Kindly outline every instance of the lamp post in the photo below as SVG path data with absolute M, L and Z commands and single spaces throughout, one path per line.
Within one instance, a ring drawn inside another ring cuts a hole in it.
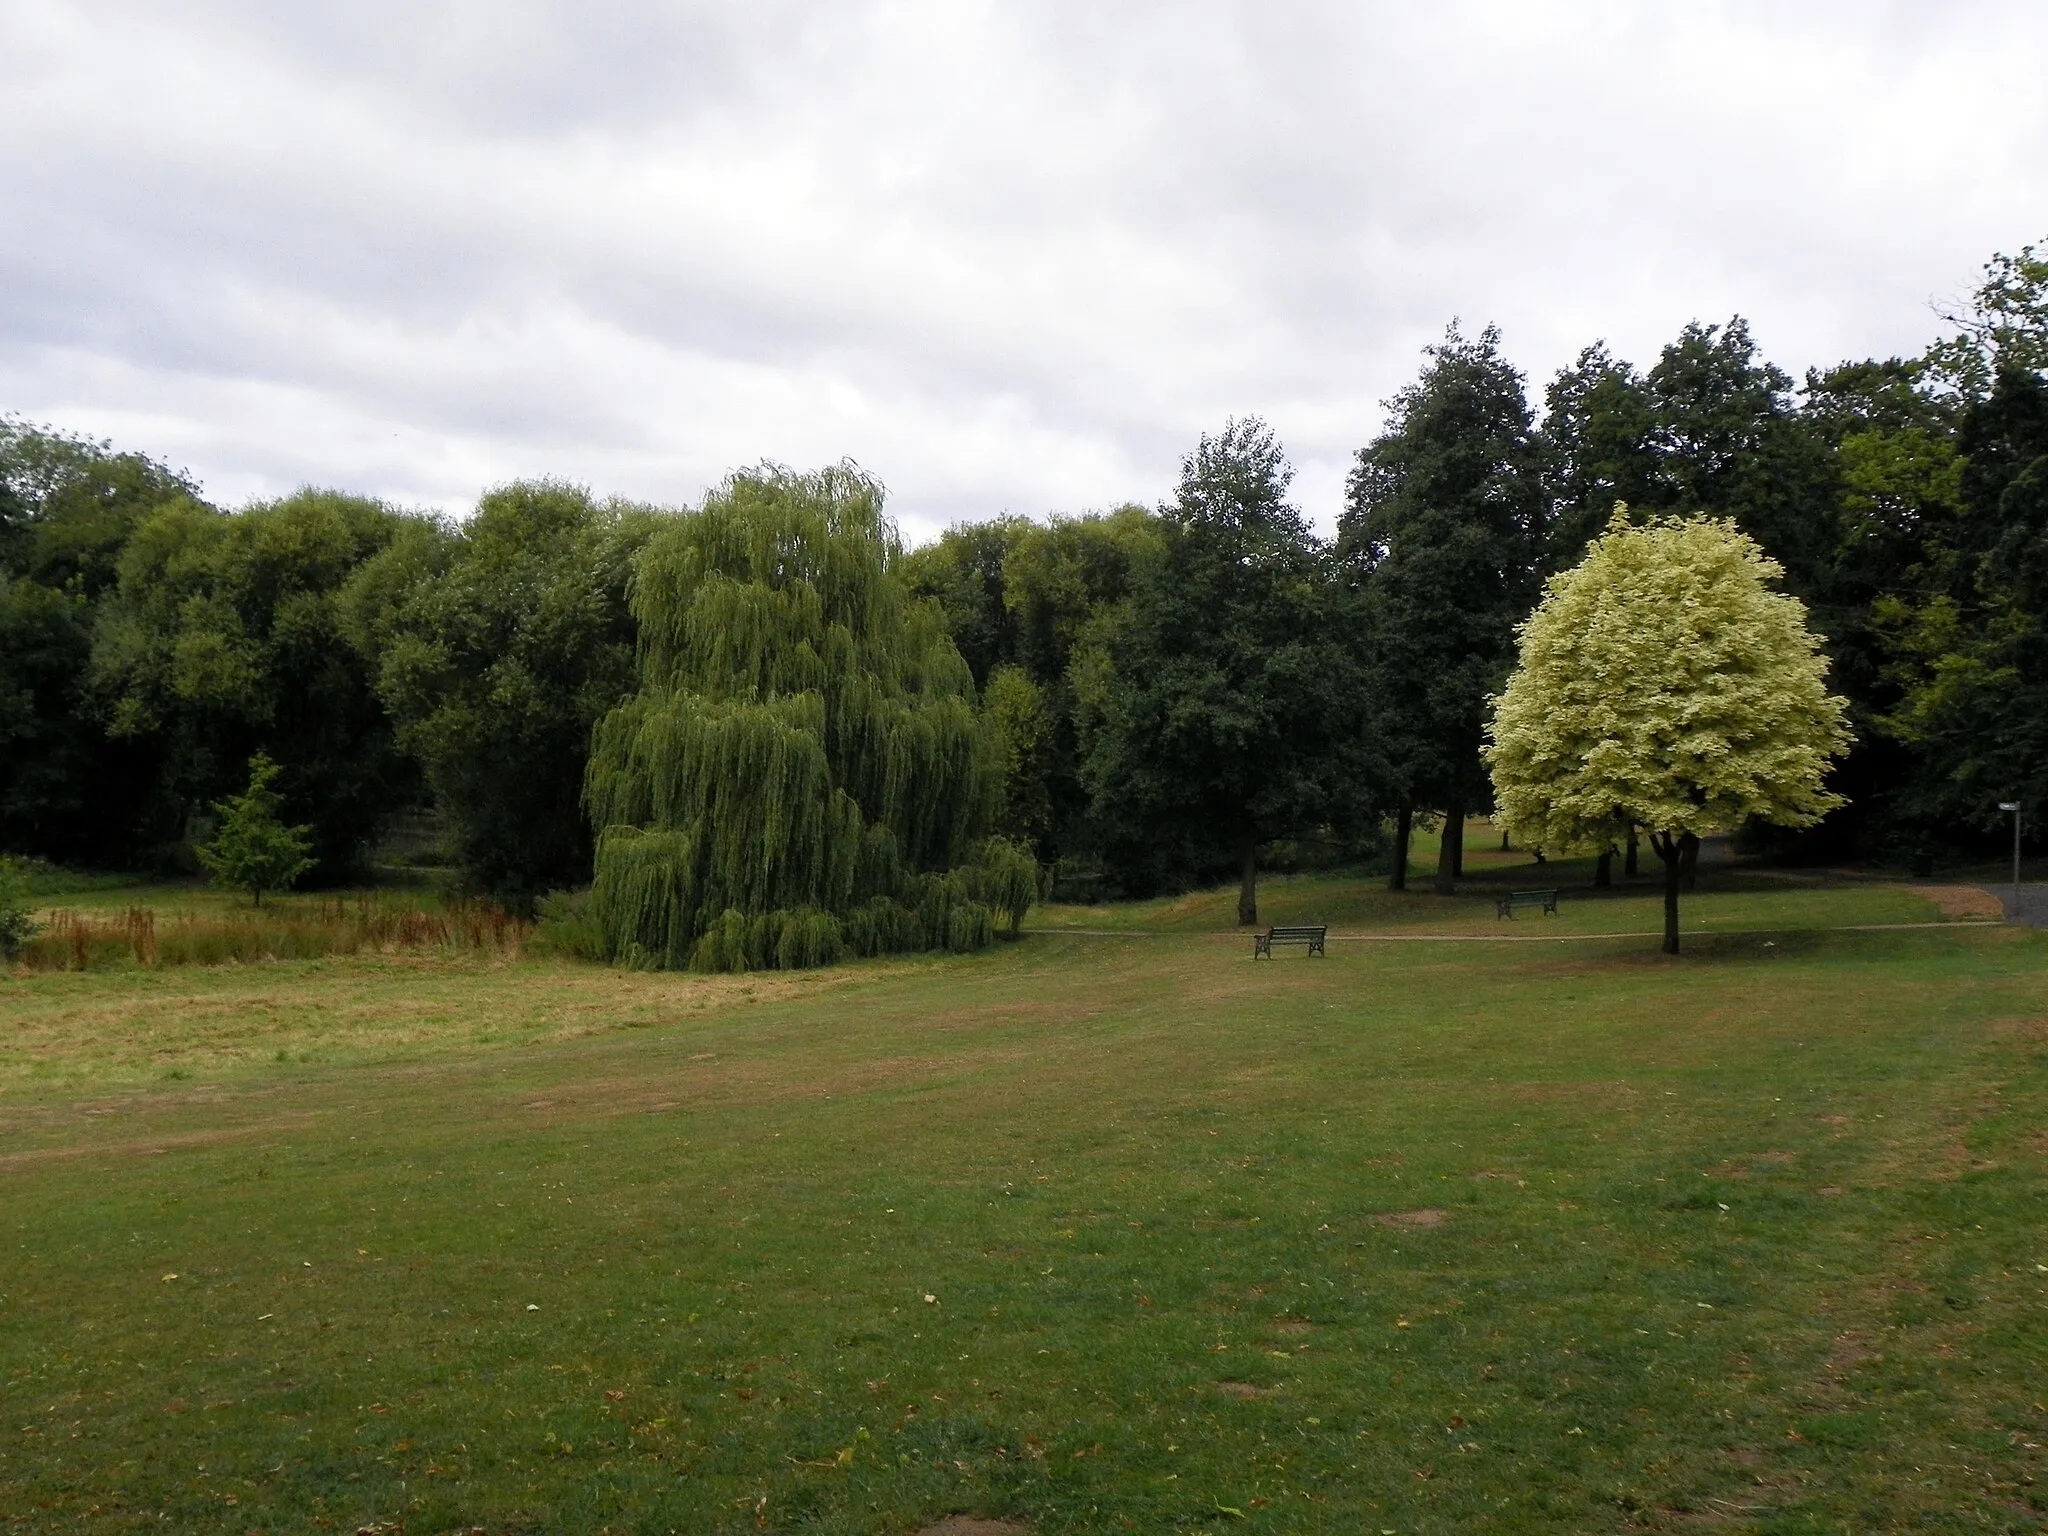
M 2021 919 L 2020 903 L 2021 891 L 2020 875 L 2021 853 L 2021 804 L 2017 801 L 1999 803 L 1999 809 L 2013 816 L 2013 873 L 2012 877 L 2013 895 L 2011 921 L 2018 923 Z

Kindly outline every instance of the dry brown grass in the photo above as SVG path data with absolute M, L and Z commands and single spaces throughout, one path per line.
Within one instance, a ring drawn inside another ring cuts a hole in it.
M 20 969 L 33 972 L 205 966 L 369 954 L 479 954 L 506 958 L 522 955 L 533 926 L 484 901 L 450 901 L 429 910 L 409 903 L 393 903 L 366 893 L 353 898 L 333 897 L 264 908 L 159 909 L 141 904 L 114 911 L 62 908 L 49 912 L 16 961 Z
M 1913 893 L 1933 903 L 1943 916 L 1950 919 L 2001 919 L 2004 914 L 2003 903 L 1989 891 L 1973 886 L 1915 886 L 1910 888 Z
M 0 983 L 0 1095 L 38 1082 L 107 1084 L 270 1061 L 336 1060 L 399 1050 L 409 1054 L 523 1041 L 555 1041 L 688 1019 L 754 1003 L 819 996 L 855 987 L 892 972 L 888 966 L 867 965 L 812 972 L 717 976 L 635 972 L 590 966 L 529 963 L 504 954 L 454 955 L 442 953 L 147 971 L 74 972 Z

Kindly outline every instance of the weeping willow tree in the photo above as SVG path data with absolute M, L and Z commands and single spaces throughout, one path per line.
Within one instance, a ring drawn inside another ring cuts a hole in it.
M 1036 864 L 1019 848 L 984 836 L 999 787 L 1000 743 L 976 709 L 972 679 L 935 606 L 912 600 L 895 570 L 901 551 L 876 483 L 849 465 L 803 475 L 771 467 L 733 475 L 696 513 L 674 520 L 640 555 L 632 599 L 640 633 L 640 688 L 595 728 L 584 799 L 598 836 L 592 904 L 612 957 L 632 964 L 707 970 L 795 968 L 897 950 L 983 948 L 1003 921 L 1014 932 L 1038 890 Z

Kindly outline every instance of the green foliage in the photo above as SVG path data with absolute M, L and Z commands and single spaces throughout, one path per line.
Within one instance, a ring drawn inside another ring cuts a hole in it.
M 900 575 L 913 595 L 936 602 L 945 617 L 947 627 L 978 688 L 985 688 L 997 666 L 1016 660 L 1016 620 L 1008 601 L 1008 570 L 1015 549 L 1031 538 L 1036 527 L 1026 518 L 1009 515 L 951 527 L 940 540 L 902 556 Z
M 578 960 L 600 962 L 607 958 L 602 927 L 591 913 L 589 891 L 558 891 L 548 892 L 536 902 L 535 924 L 528 942 L 529 951 L 538 955 L 559 955 Z
M 984 712 L 998 739 L 1001 768 L 1000 795 L 993 824 L 1003 833 L 1038 847 L 1051 843 L 1055 830 L 1052 782 L 1059 770 L 1054 735 L 1055 722 L 1047 696 L 1049 691 L 1033 681 L 1021 667 L 1005 663 L 994 670 L 984 692 Z
M 249 759 L 247 790 L 214 804 L 220 820 L 216 836 L 196 849 L 200 861 L 220 885 L 250 890 L 254 903 L 260 907 L 264 891 L 287 889 L 312 866 L 312 826 L 286 826 L 279 817 L 283 797 L 273 788 L 281 767 L 260 751 Z
M 1387 429 L 1357 456 L 1340 525 L 1340 547 L 1361 587 L 1352 631 L 1369 679 L 1372 730 L 1389 802 L 1441 810 L 1455 834 L 1467 812 L 1483 805 L 1486 783 L 1480 755 L 1486 698 L 1504 679 L 1513 659 L 1514 629 L 1532 605 L 1548 539 L 1548 520 L 1522 377 L 1500 356 L 1498 331 L 1490 327 L 1470 341 L 1453 328 L 1428 353 L 1422 377 L 1396 395 Z M 1459 844 L 1447 838 L 1438 883 L 1445 889 L 1457 871 Z
M 1604 342 L 1589 347 L 1547 387 L 1539 442 L 1546 485 L 1554 510 L 1544 561 L 1552 570 L 1574 564 L 1588 542 L 1604 528 L 1616 500 L 1647 507 L 1660 505 L 1663 493 L 1654 443 L 1657 423 L 1651 397 L 1633 367 L 1612 355 Z
M 159 841 L 181 838 L 193 813 L 236 785 L 249 754 L 260 749 L 282 766 L 280 786 L 292 814 L 312 827 L 314 859 L 328 880 L 358 869 L 384 815 L 414 799 L 416 779 L 377 700 L 366 663 L 346 639 L 341 597 L 358 570 L 399 536 L 408 520 L 374 500 L 308 489 L 230 516 L 188 500 L 164 505 L 138 523 L 120 559 L 117 587 L 103 605 L 94 646 L 92 683 L 116 737 L 151 752 L 160 764 L 151 811 Z
M 592 902 L 611 954 L 634 964 L 719 970 L 828 963 L 844 951 L 947 947 L 987 937 L 987 912 L 965 886 L 998 789 L 998 738 L 973 705 L 973 681 L 934 604 L 913 600 L 895 569 L 900 557 L 894 530 L 881 513 L 881 488 L 849 466 L 803 475 L 769 467 L 733 476 L 696 511 L 662 528 L 638 563 L 632 602 L 640 628 L 640 688 L 596 727 L 584 797 L 599 834 Z M 978 923 L 957 915 L 981 905 Z
M 1038 863 L 1026 846 L 998 836 L 985 843 L 976 862 L 960 870 L 957 877 L 971 904 L 986 907 L 993 918 L 1003 921 L 1010 936 L 1018 935 L 1023 918 L 1042 895 L 1042 875 Z
M 1046 862 L 1099 850 L 1103 831 L 1093 823 L 1081 770 L 1079 736 L 1084 680 L 1101 672 L 1104 641 L 1132 590 L 1136 572 L 1161 554 L 1160 519 L 1138 506 L 1125 506 L 1107 514 L 1052 518 L 1043 524 L 1012 516 L 952 528 L 935 543 L 905 556 L 903 571 L 913 593 L 937 601 L 976 678 L 988 714 L 1002 739 L 1002 786 L 995 824 L 1004 835 L 1023 840 Z
M 1256 922 L 1256 844 L 1325 821 L 1339 805 L 1337 753 L 1351 710 L 1343 656 L 1326 645 L 1331 587 L 1326 554 L 1285 494 L 1292 473 L 1270 428 L 1249 418 L 1231 423 L 1185 458 L 1176 503 L 1162 511 L 1163 553 L 1139 570 L 1131 596 L 1107 630 L 1100 660 L 1081 681 L 1083 772 L 1107 846 L 1134 886 L 1171 883 L 1227 866 L 1243 877 L 1242 921 Z
M 41 925 L 34 916 L 26 871 L 17 859 L 0 856 L 0 958 L 11 960 L 19 955 L 24 945 L 40 931 Z
M 90 687 L 92 650 L 99 613 L 116 578 L 120 554 L 133 528 L 155 508 L 197 497 L 189 479 L 137 454 L 115 454 L 104 444 L 0 418 L 0 846 L 57 858 L 112 862 L 132 860 L 153 834 L 147 822 L 160 771 L 154 753 L 139 743 L 110 740 L 101 708 Z
M 521 910 L 550 888 L 581 884 L 590 877 L 592 840 L 579 803 L 592 726 L 633 687 L 635 626 L 626 595 L 633 559 L 664 519 L 653 510 L 619 502 L 596 503 L 583 489 L 549 481 L 501 486 L 482 497 L 473 516 L 459 527 L 416 521 L 353 579 L 345 600 L 350 639 L 373 667 L 377 696 L 395 724 L 399 743 L 422 765 L 438 805 L 449 819 L 465 883 Z
M 1897 691 L 1879 723 L 1912 751 L 1894 786 L 1901 818 L 1920 827 L 1994 835 L 2006 825 L 1997 803 L 2019 799 L 2031 821 L 2048 801 L 2048 377 L 2006 370 L 1986 397 L 1968 407 L 1962 420 L 1959 506 L 1933 569 L 1944 579 L 1934 594 L 1888 594 L 1876 603 L 1873 623 L 1886 645 L 1887 679 Z

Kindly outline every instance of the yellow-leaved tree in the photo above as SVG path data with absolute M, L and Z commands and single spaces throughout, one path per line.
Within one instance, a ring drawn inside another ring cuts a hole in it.
M 1844 801 L 1823 785 L 1830 762 L 1850 745 L 1845 702 L 1826 689 L 1827 665 L 1801 602 L 1769 585 L 1783 570 L 1729 520 L 1675 516 L 1633 526 L 1619 503 L 1607 532 L 1592 543 L 1578 565 L 1551 578 L 1538 608 L 1520 629 L 1518 666 L 1493 704 L 1487 754 L 1501 820 L 1525 844 L 1563 853 L 1604 851 L 1632 825 L 1646 830 L 1665 870 L 1665 953 L 1679 953 L 1680 860 L 1700 836 L 1753 817 L 1788 828 L 1810 825 Z

